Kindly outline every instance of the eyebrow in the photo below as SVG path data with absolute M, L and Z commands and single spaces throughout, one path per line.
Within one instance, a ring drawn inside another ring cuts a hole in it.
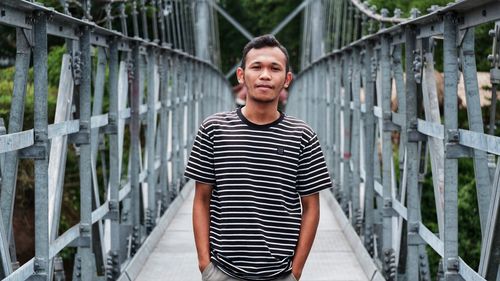
M 275 62 L 271 62 L 271 65 L 274 66 L 282 67 L 284 66 L 279 63 Z M 249 65 L 259 64 L 263 64 L 262 63 L 261 61 L 252 61 L 254 62 L 250 62 Z

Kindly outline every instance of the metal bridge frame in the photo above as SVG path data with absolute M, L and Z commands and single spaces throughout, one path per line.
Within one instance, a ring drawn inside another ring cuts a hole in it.
M 500 137 L 493 135 L 495 119 L 490 120 L 490 134 L 485 134 L 479 101 L 474 45 L 474 26 L 497 21 L 490 34 L 493 38 L 491 81 L 494 96 L 499 82 L 500 3 L 496 1 L 459 1 L 444 7 L 433 7 L 430 14 L 418 18 L 418 11 L 413 10 L 411 19 L 388 18 L 385 10 L 381 16 L 374 13 L 375 9 L 364 6 L 356 1 L 328 1 L 316 0 L 307 7 L 304 22 L 302 58 L 303 69 L 293 84 L 287 106 L 287 112 L 305 119 L 317 131 L 333 175 L 337 182 L 335 192 L 340 203 L 365 246 L 388 280 L 430 280 L 426 246 L 431 248 L 442 257 L 439 280 L 500 280 L 500 215 L 500 162 L 495 160 L 500 153 Z M 477 271 L 469 267 L 458 255 L 458 158 L 473 158 L 482 237 L 480 266 Z M 433 233 L 422 223 L 420 197 L 428 156 L 431 162 L 439 233 Z M 440 115 L 434 73 L 433 40 L 443 40 L 444 72 L 444 113 Z M 460 74 L 464 76 L 469 130 L 458 128 L 457 86 Z M 400 133 L 398 157 L 394 158 L 392 136 L 395 131 Z M 396 94 L 398 106 L 397 112 L 391 109 L 391 95 Z M 399 161 L 400 174 L 397 179 L 395 162 Z M 494 117 L 496 108 L 492 104 L 491 112 Z M 381 28 L 376 32 L 372 29 L 377 26 Z M 327 46 L 319 50 L 318 45 Z
M 0 3 L 0 24 L 14 27 L 17 31 L 17 52 L 12 100 L 7 134 L 5 128 L 0 136 L 1 197 L 0 202 L 0 276 L 6 280 L 48 280 L 65 278 L 58 255 L 65 247 L 77 247 L 72 280 L 116 280 L 179 192 L 184 182 L 183 169 L 200 120 L 211 113 L 232 107 L 230 86 L 213 64 L 218 62 L 218 47 L 213 45 L 216 32 L 212 10 L 187 0 L 167 1 L 162 0 L 130 2 L 133 37 L 128 36 L 125 2 L 110 1 L 105 4 L 106 15 L 104 28 L 93 22 L 90 13 L 92 4 L 87 0 L 81 1 L 82 20 L 70 15 L 68 4 L 63 0 L 64 11 L 60 12 L 28 1 L 5 0 Z M 12 224 L 18 164 L 25 159 L 33 159 L 35 164 L 35 257 L 19 268 L 15 267 L 16 257 Z M 69 143 L 73 145 L 79 156 L 80 186 L 80 222 L 59 235 L 65 166 Z M 48 64 L 48 35 L 66 39 L 67 54 L 63 56 L 57 104 L 54 124 L 48 124 Z M 34 80 L 34 124 L 23 124 L 23 119 L 31 56 L 33 58 Z M 97 181 L 97 159 L 102 161 L 104 184 Z M 128 157 L 124 154 L 125 134 L 129 134 L 130 149 Z M 195 21 L 191 15 L 193 6 L 204 17 Z M 109 101 L 109 112 L 104 112 L 104 99 Z M 122 32 L 112 29 L 115 18 Z M 105 194 L 106 201 L 100 202 L 100 194 Z M 148 21 L 147 13 L 152 13 L 152 23 Z M 23 131 L 23 125 L 34 128 Z M 193 56 L 195 51 L 203 60 Z M 106 155 L 106 142 L 109 147 Z

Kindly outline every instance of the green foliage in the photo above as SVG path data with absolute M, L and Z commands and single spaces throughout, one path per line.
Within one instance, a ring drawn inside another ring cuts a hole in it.
M 257 36 L 269 33 L 290 13 L 303 1 L 300 0 L 273 0 L 269 1 L 263 0 L 243 0 L 239 1 L 221 0 L 220 5 L 247 30 L 253 35 Z M 219 16 L 219 26 L 220 42 L 222 58 L 222 70 L 224 73 L 228 71 L 237 63 L 241 60 L 241 53 L 243 48 L 248 41 L 241 33 L 221 16 Z M 292 70 L 298 70 L 299 46 L 301 41 L 300 32 L 300 17 L 297 16 L 280 32 L 276 36 L 279 41 L 286 47 L 289 52 Z
M 58 87 L 60 77 L 62 57 L 66 52 L 66 48 L 63 44 L 62 46 L 54 46 L 50 49 L 48 57 L 48 81 L 49 85 L 54 87 Z

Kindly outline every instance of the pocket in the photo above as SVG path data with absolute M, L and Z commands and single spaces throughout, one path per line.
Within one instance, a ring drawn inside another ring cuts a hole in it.
M 202 279 L 203 281 L 207 281 L 210 274 L 213 268 L 213 264 L 211 261 L 205 268 L 202 273 Z

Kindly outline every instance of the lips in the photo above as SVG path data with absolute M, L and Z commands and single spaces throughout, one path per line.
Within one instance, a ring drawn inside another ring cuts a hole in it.
M 262 88 L 269 89 L 273 89 L 274 87 L 270 85 L 265 85 L 259 84 L 255 86 L 257 87 L 255 88 Z

